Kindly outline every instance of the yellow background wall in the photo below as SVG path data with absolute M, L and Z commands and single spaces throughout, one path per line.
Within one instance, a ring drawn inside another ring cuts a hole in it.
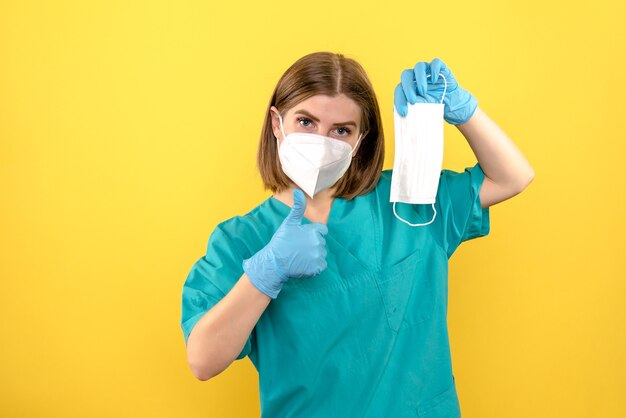
M 464 417 L 626 417 L 626 346 L 625 175 L 626 137 L 623 130 L 626 63 L 626 5 L 623 1 L 566 2 L 481 0 L 436 2 L 288 1 L 257 2 L 165 1 L 50 1 L 2 0 L 0 6 L 0 413 L 2 417 L 250 417 L 259 415 L 257 373 L 247 357 L 208 382 L 197 381 L 188 368 L 180 322 L 181 287 L 193 262 L 203 255 L 209 235 L 218 222 L 248 211 L 266 198 L 254 164 L 264 108 L 281 73 L 298 58 L 313 51 L 331 50 L 359 60 L 367 70 L 379 97 L 388 141 L 385 168 L 393 167 L 393 90 L 403 69 L 439 56 L 450 67 L 460 84 L 476 96 L 480 107 L 508 133 L 532 164 L 537 177 L 524 193 L 491 208 L 491 235 L 463 244 L 451 260 L 449 314 L 453 366 Z M 477 161 L 457 128 L 446 124 L 444 168 L 460 171 Z

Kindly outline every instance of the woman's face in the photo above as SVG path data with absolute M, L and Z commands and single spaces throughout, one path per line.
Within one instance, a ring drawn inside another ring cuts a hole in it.
M 354 148 L 360 133 L 361 126 L 361 109 L 355 101 L 343 94 L 334 96 L 320 95 L 313 96 L 295 105 L 283 115 L 283 126 L 285 134 L 288 135 L 292 132 L 304 132 L 327 136 L 347 142 Z M 278 115 L 279 110 L 272 105 L 271 110 L 273 133 L 282 143 L 283 137 L 280 127 Z M 356 156 L 356 148 L 352 154 Z

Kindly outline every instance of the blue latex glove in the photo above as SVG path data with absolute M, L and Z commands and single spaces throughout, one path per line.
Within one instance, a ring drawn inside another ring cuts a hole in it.
M 322 272 L 327 266 L 326 260 L 325 237 L 328 231 L 326 225 L 319 223 L 301 224 L 306 206 L 306 199 L 302 190 L 296 189 L 293 194 L 294 203 L 289 214 L 276 231 L 269 243 L 252 257 L 243 261 L 243 268 L 252 283 L 258 290 L 275 299 L 282 288 L 283 284 L 291 278 L 311 277 Z
M 397 111 L 401 116 L 406 116 L 408 109 L 406 104 L 423 103 L 441 103 L 445 82 L 439 73 L 443 74 L 447 83 L 446 93 L 443 99 L 444 107 L 444 120 L 449 123 L 455 125 L 467 122 L 475 112 L 478 105 L 477 99 L 470 93 L 459 86 L 454 76 L 441 59 L 435 58 L 431 63 L 423 62 L 418 62 L 413 69 L 406 69 L 401 74 L 401 82 L 396 87 L 394 94 L 394 104 Z

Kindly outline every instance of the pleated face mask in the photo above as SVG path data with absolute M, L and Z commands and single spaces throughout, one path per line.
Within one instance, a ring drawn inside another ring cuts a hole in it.
M 411 226 L 424 226 L 433 222 L 437 213 L 435 207 L 436 196 L 442 167 L 443 157 L 444 106 L 443 101 L 448 83 L 440 72 L 445 84 L 441 103 L 417 103 L 408 105 L 408 111 L 405 117 L 400 116 L 394 105 L 395 150 L 394 165 L 392 173 L 390 200 L 393 204 L 394 215 L 401 221 Z M 432 204 L 434 215 L 428 223 L 411 223 L 399 216 L 396 211 L 396 202 L 415 204 Z

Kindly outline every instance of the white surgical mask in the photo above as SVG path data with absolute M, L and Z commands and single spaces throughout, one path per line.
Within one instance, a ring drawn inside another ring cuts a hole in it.
M 283 127 L 282 118 L 279 113 L 280 126 L 283 136 L 283 140 L 278 149 L 279 158 L 282 168 L 286 175 L 308 195 L 313 198 L 315 194 L 332 186 L 340 179 L 350 166 L 353 153 L 362 137 L 362 133 L 360 134 L 354 149 L 346 142 L 326 136 L 309 133 L 295 132 L 285 135 Z
M 393 204 L 394 215 L 401 221 L 411 226 L 424 226 L 433 222 L 437 213 L 435 206 L 436 197 L 443 159 L 443 148 L 444 108 L 443 99 L 447 86 L 447 79 L 440 73 L 444 80 L 445 84 L 441 103 L 421 103 L 409 104 L 407 114 L 404 118 L 398 114 L 394 105 L 395 148 L 394 167 L 392 173 L 390 200 Z M 432 204 L 434 214 L 430 222 L 413 224 L 402 218 L 396 213 L 396 202 L 415 204 Z

